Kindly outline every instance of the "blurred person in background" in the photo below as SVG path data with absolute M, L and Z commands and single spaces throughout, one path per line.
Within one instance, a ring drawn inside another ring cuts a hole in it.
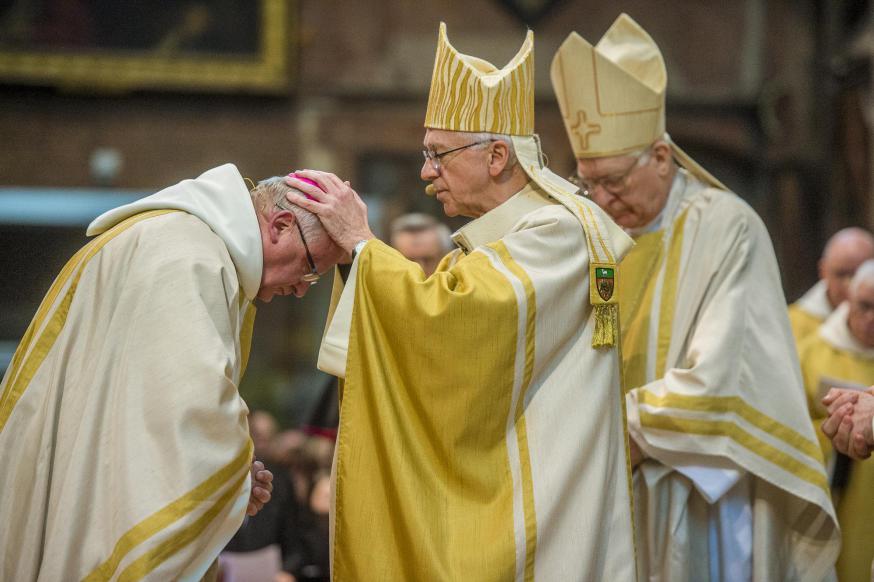
M 812 416 L 816 425 L 820 426 L 829 417 L 829 407 L 821 402 L 828 394 L 831 398 L 827 401 L 831 405 L 837 391 L 855 398 L 843 398 L 840 406 L 849 401 L 849 407 L 860 406 L 860 413 L 865 404 L 858 406 L 858 399 L 874 398 L 865 391 L 874 383 L 874 260 L 867 260 L 859 266 L 849 285 L 847 300 L 838 306 L 815 333 L 810 334 L 801 344 L 799 354 Z M 838 580 L 867 580 L 870 574 L 874 551 L 874 464 L 851 461 L 840 449 L 830 464 L 833 468 L 832 485 L 843 542 L 837 565 Z M 827 458 L 834 457 L 830 441 L 825 440 L 824 445 Z M 869 416 L 864 433 L 866 443 L 870 438 L 871 420 Z
M 789 316 L 796 342 L 799 347 L 804 339 L 818 330 L 823 323 L 841 303 L 847 300 L 850 282 L 859 266 L 864 262 L 874 257 L 874 237 L 867 230 L 856 227 L 841 229 L 828 240 L 818 265 L 820 280 L 797 301 L 789 306 Z
M 280 177 L 262 182 L 250 192 L 235 165 L 227 164 L 99 216 L 87 230 L 96 237 L 68 261 L 43 300 L 0 385 L 0 451 L 0 579 L 18 581 L 127 577 L 151 580 L 200 579 L 242 522 L 248 506 L 252 514 L 269 495 L 269 472 L 262 471 L 263 486 L 250 494 L 251 443 L 246 417 L 248 411 L 237 390 L 246 365 L 255 314 L 254 299 L 270 301 L 274 294 L 304 296 L 309 286 L 343 256 L 314 215 L 285 201 L 289 188 Z
M 620 291 L 623 373 L 634 479 L 637 543 L 641 579 L 677 582 L 707 580 L 822 580 L 832 573 L 840 542 L 821 452 L 808 414 L 776 258 L 767 229 L 752 209 L 670 140 L 665 130 L 666 67 L 660 50 L 648 33 L 626 14 L 620 14 L 595 47 L 575 32 L 563 42 L 552 61 L 551 78 L 577 167 L 576 178 L 582 191 L 634 237 L 636 243 L 619 269 L 623 284 Z
M 297 501 L 301 505 L 305 504 L 306 495 L 309 485 L 306 477 L 308 473 L 303 451 L 309 438 L 301 429 L 287 429 L 279 433 L 274 441 L 274 448 L 277 464 L 281 466 L 291 480 Z
M 427 278 L 419 265 L 374 237 L 367 224 L 367 208 L 349 184 L 326 172 L 297 172 L 319 183 L 320 189 L 290 178 L 290 183 L 316 200 L 293 195 L 291 200 L 313 210 L 353 260 L 345 281 L 335 278 L 336 302 L 320 351 L 319 369 L 344 378 L 336 460 L 331 556 L 333 580 L 533 580 L 631 580 L 635 574 L 630 488 L 617 343 L 616 267 L 632 241 L 594 203 L 575 196 L 577 188 L 547 169 L 534 126 L 533 32 L 529 32 L 517 55 L 501 69 L 479 58 L 459 53 L 450 43 L 441 22 L 425 124 L 422 177 L 447 214 L 474 218 L 452 237 L 459 247 Z
M 220 559 L 222 582 L 257 582 L 271 579 L 282 571 L 290 572 L 300 553 L 300 538 L 304 525 L 292 482 L 285 468 L 275 463 L 274 440 L 278 431 L 278 423 L 272 415 L 265 411 L 255 411 L 249 414 L 249 428 L 254 447 L 255 456 L 263 461 L 266 467 L 273 475 L 272 501 L 255 516 L 246 519 L 222 552 Z
M 390 228 L 390 245 L 407 258 L 419 264 L 428 278 L 435 270 L 440 261 L 453 247 L 449 228 L 432 216 L 424 213 L 409 213 L 401 216 L 392 221 Z

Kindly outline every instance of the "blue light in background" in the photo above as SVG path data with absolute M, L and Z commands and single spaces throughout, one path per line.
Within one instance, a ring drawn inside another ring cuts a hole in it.
M 86 226 L 95 218 L 106 211 L 129 203 L 152 193 L 150 192 L 126 190 L 112 190 L 49 188 L 1 187 L 0 191 L 0 224 L 67 226 Z

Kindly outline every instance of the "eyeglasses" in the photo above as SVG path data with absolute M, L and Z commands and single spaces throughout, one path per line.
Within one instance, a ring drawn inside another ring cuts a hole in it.
M 318 282 L 320 278 L 312 255 L 309 249 L 301 227 L 296 215 L 295 216 L 295 224 L 300 235 L 305 251 L 307 262 L 311 272 L 303 275 L 302 280 L 311 284 L 314 285 Z M 283 206 L 277 202 L 275 207 L 291 212 L 289 208 Z
M 302 241 L 305 251 L 308 264 L 310 268 L 311 272 L 303 275 L 302 280 L 311 284 L 312 285 L 316 284 L 320 278 L 311 253 L 309 249 L 299 222 L 295 220 L 296 225 Z
M 634 161 L 625 171 L 620 174 L 601 178 L 593 180 L 587 180 L 575 173 L 568 178 L 569 181 L 580 187 L 583 195 L 590 198 L 598 186 L 611 194 L 616 195 L 621 194 L 627 185 L 627 180 L 635 169 L 645 163 L 649 160 L 649 148 L 636 156 Z
M 496 141 L 492 139 L 479 141 L 438 153 L 431 149 L 423 149 L 422 152 L 425 160 L 431 164 L 435 172 L 440 176 L 441 170 L 440 158 L 449 154 L 455 152 L 478 145 Z

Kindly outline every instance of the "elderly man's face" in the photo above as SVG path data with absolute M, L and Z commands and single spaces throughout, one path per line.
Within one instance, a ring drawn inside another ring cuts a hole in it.
M 343 251 L 333 243 L 328 235 L 323 233 L 312 240 L 304 240 L 297 226 L 294 214 L 286 210 L 278 210 L 267 216 L 259 216 L 261 231 L 264 263 L 261 286 L 257 297 L 263 301 L 268 302 L 276 295 L 294 295 L 299 298 L 304 296 L 312 283 L 303 279 L 312 272 L 306 253 L 306 244 L 312 256 L 317 272 L 322 275 L 336 265 L 343 255 Z
M 444 245 L 439 232 L 436 228 L 426 228 L 421 230 L 397 232 L 393 235 L 391 241 L 392 246 L 407 258 L 418 263 L 423 269 L 426 276 L 432 274 L 436 268 L 444 253 Z
M 862 281 L 851 295 L 849 301 L 848 325 L 853 336 L 861 343 L 868 347 L 874 347 L 874 284 L 867 281 Z
M 421 170 L 421 179 L 432 182 L 436 190 L 435 198 L 443 204 L 445 214 L 450 217 L 459 215 L 473 217 L 481 215 L 483 211 L 477 195 L 484 190 L 489 183 L 488 157 L 490 151 L 484 146 L 472 146 L 439 157 L 439 172 L 432 161 L 425 160 Z M 443 130 L 427 129 L 423 143 L 424 148 L 438 154 L 473 143 L 471 136 L 463 133 Z
M 577 160 L 577 173 L 581 180 L 591 186 L 588 190 L 592 200 L 608 213 L 615 222 L 624 228 L 632 229 L 644 227 L 655 219 L 665 206 L 670 188 L 670 183 L 660 178 L 660 167 L 665 161 L 663 153 L 651 148 L 638 157 L 627 155 Z

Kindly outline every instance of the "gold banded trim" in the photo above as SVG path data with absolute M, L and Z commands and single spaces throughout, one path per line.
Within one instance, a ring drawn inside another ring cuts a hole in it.
M 791 447 L 814 460 L 820 465 L 824 465 L 821 449 L 817 443 L 809 440 L 793 429 L 766 415 L 751 406 L 738 396 L 702 396 L 684 395 L 670 392 L 663 396 L 657 395 L 646 389 L 640 389 L 638 396 L 639 402 L 657 408 L 671 408 L 696 412 L 719 413 L 732 413 L 742 418 L 754 426 L 782 441 Z
M 688 215 L 687 208 L 672 227 L 671 239 L 664 268 L 663 282 L 658 329 L 656 352 L 656 378 L 664 378 L 667 357 L 671 342 L 680 266 L 684 234 L 685 221 Z
M 119 582 L 134 582 L 142 579 L 160 565 L 198 537 L 215 518 L 235 497 L 245 482 L 247 476 L 245 472 L 215 503 L 212 507 L 193 523 L 133 562 L 124 570 L 118 578 Z
M 239 381 L 241 381 L 245 374 L 248 365 L 251 348 L 251 344 L 254 332 L 254 326 L 257 309 L 253 301 L 247 308 L 243 320 L 240 332 L 241 366 Z M 241 300 L 245 302 L 244 294 L 241 292 Z
M 639 414 L 641 425 L 649 428 L 696 435 L 728 437 L 755 454 L 802 480 L 812 484 L 829 494 L 829 488 L 824 471 L 814 469 L 770 444 L 753 435 L 732 422 L 723 420 L 713 421 L 654 414 L 641 410 Z
M 526 316 L 525 363 L 521 388 L 514 415 L 516 420 L 516 433 L 519 450 L 522 480 L 522 491 L 526 538 L 526 555 L 524 581 L 533 581 L 537 540 L 537 522 L 534 502 L 533 479 L 527 433 L 527 425 L 525 415 L 525 399 L 533 376 L 536 342 L 536 301 L 535 290 L 529 276 L 515 261 L 503 241 L 499 241 L 492 245 L 505 267 L 521 282 L 526 296 Z
M 110 556 L 81 582 L 97 582 L 111 579 L 123 559 L 134 548 L 143 543 L 170 525 L 192 512 L 219 490 L 242 470 L 248 471 L 253 449 L 251 438 L 236 457 L 189 492 L 146 518 L 123 534 L 116 543 Z M 187 532 L 197 529 L 198 535 L 221 510 L 239 489 L 240 485 L 246 476 L 245 472 L 241 479 L 227 490 L 202 517 L 131 564 L 121 575 L 122 579 L 127 575 L 129 579 L 139 579 L 133 575 L 138 573 L 140 578 L 156 567 L 160 562 L 154 563 L 159 555 L 162 562 L 192 540 L 187 536 Z

